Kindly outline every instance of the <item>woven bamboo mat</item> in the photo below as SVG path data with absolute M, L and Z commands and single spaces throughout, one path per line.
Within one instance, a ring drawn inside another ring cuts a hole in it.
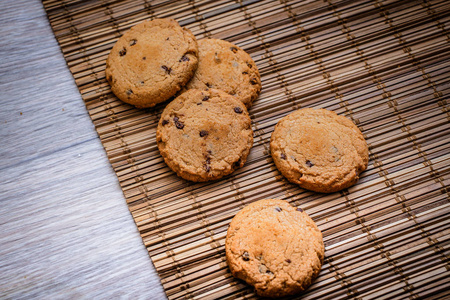
M 449 111 L 450 81 L 450 2 L 444 0 L 406 1 L 338 1 L 243 1 L 117 1 L 45 0 L 44 4 L 53 30 L 121 185 L 130 210 L 169 299 L 244 299 L 257 298 L 250 287 L 232 278 L 225 263 L 224 240 L 230 219 L 246 204 L 265 198 L 281 198 L 301 207 L 311 215 L 323 232 L 326 249 L 326 258 L 320 276 L 301 299 L 341 299 L 351 297 L 363 299 L 447 298 L 450 294 L 450 115 Z M 261 72 L 263 88 L 261 95 L 250 111 L 255 139 L 248 161 L 242 169 L 219 181 L 207 183 L 192 183 L 180 179 L 166 166 L 158 152 L 155 137 L 156 126 L 165 104 L 146 110 L 138 110 L 119 101 L 111 92 L 104 74 L 106 57 L 117 39 L 132 26 L 146 19 L 172 17 L 192 30 L 198 39 L 213 37 L 227 40 L 240 46 L 252 56 Z M 269 140 L 274 127 L 280 118 L 301 107 L 322 107 L 346 116 L 359 126 L 369 143 L 370 155 L 369 167 L 355 186 L 341 192 L 327 195 L 307 191 L 287 182 L 276 169 L 269 153 Z

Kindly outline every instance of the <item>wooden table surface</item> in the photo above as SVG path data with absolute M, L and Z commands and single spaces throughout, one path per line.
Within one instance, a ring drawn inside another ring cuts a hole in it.
M 0 4 L 0 30 L 2 41 L 0 48 L 0 93 L 1 97 L 0 128 L 0 299 L 117 299 L 164 299 L 165 295 L 159 280 L 127 207 L 116 177 L 107 159 L 103 148 L 50 27 L 41 2 L 37 0 L 2 0 Z

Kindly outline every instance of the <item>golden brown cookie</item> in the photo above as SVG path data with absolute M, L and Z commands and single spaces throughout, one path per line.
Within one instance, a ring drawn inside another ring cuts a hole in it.
M 234 170 L 243 166 L 253 144 L 253 132 L 251 128 L 251 120 L 243 103 L 223 91 L 211 89 L 207 90 L 200 90 L 192 89 L 182 94 L 167 105 L 162 114 L 157 129 L 156 137 L 159 150 L 168 166 L 180 176 L 185 179 L 198 182 L 218 179 L 233 172 Z
M 197 67 L 198 61 L 198 46 L 194 36 L 187 28 L 181 28 L 175 20 L 169 19 L 156 19 L 151 21 L 145 21 L 133 27 L 118 40 L 112 49 L 106 61 L 106 77 L 114 94 L 123 101 L 140 108 L 151 107 L 172 97 L 191 79 Z
M 366 169 L 368 164 L 368 148 L 364 138 L 358 127 L 348 119 L 333 112 L 323 109 L 304 108 L 296 111 L 281 119 L 276 126 L 271 138 L 270 146 L 273 159 L 279 171 L 290 181 L 297 184 L 306 189 L 318 192 L 329 193 L 341 190 L 355 184 L 360 173 Z
M 324 247 L 321 232 L 311 218 L 300 208 L 292 207 L 288 202 L 281 200 L 268 199 L 255 202 L 247 206 L 236 215 L 231 222 L 227 232 L 225 247 L 227 262 L 233 276 L 244 280 L 255 288 L 258 295 L 268 297 L 279 297 L 298 293 L 306 289 L 319 274 L 324 258 Z
M 236 97 L 245 104 L 247 108 L 251 107 L 253 102 L 258 96 L 261 90 L 261 82 L 259 73 L 256 65 L 250 56 L 243 50 L 239 47 L 226 41 L 217 39 L 204 39 L 198 41 L 199 51 L 199 62 L 198 67 L 191 81 L 186 85 L 185 89 L 203 89 L 210 88 L 219 89 Z

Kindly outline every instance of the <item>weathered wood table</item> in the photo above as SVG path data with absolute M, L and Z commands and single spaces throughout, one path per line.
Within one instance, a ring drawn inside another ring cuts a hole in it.
M 110 299 L 114 298 L 141 299 L 164 299 L 165 295 L 128 209 L 116 177 L 110 165 L 50 27 L 41 2 L 37 0 L 29 1 L 6 0 L 0 2 L 0 29 L 2 40 L 0 47 L 0 82 L 1 96 L 0 123 L 0 299 Z

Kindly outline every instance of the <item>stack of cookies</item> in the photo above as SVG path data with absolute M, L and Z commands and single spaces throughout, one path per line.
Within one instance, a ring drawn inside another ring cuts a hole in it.
M 174 19 L 157 19 L 150 21 L 146 21 L 133 27 L 119 39 L 111 51 L 106 63 L 106 77 L 115 95 L 120 99 L 139 108 L 152 107 L 159 103 L 172 99 L 163 112 L 157 129 L 157 141 L 159 149 L 167 165 L 181 177 L 185 179 L 198 182 L 218 179 L 243 166 L 253 144 L 253 132 L 251 128 L 251 121 L 247 110 L 258 96 L 261 89 L 260 75 L 254 62 L 248 54 L 238 46 L 223 40 L 212 39 L 196 40 L 194 36 L 188 29 L 180 27 Z
M 137 24 L 119 39 L 111 51 L 106 62 L 106 77 L 115 95 L 123 101 L 139 108 L 147 108 L 168 100 L 173 100 L 165 107 L 158 124 L 156 139 L 160 152 L 166 163 L 177 175 L 187 180 L 198 182 L 220 179 L 244 165 L 253 143 L 253 134 L 248 110 L 261 91 L 261 81 L 257 66 L 244 50 L 226 41 L 214 39 L 197 40 L 188 29 L 180 27 L 176 21 L 169 19 L 158 19 Z M 254 286 L 259 295 L 271 297 L 291 295 L 305 290 L 319 273 L 324 259 L 324 248 L 321 232 L 310 217 L 300 208 L 295 208 L 285 201 L 274 199 L 266 199 L 250 204 L 234 217 L 228 230 L 225 247 L 227 262 L 233 275 Z M 356 183 L 360 173 L 368 167 L 368 149 L 361 131 L 349 120 L 328 110 L 307 108 L 296 111 L 281 119 L 276 126 L 270 141 L 271 155 L 279 171 L 291 182 L 309 190 L 325 193 L 340 191 Z

